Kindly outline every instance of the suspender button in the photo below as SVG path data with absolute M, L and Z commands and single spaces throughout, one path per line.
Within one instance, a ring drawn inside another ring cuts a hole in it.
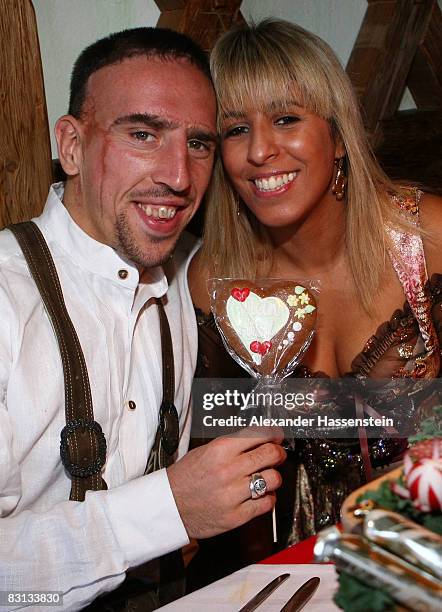
M 129 400 L 128 403 L 128 408 L 131 410 L 135 410 L 136 408 L 136 404 L 133 400 Z

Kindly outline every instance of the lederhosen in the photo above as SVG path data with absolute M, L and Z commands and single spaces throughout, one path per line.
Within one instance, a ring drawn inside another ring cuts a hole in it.
M 106 439 L 99 424 L 94 419 L 92 400 L 86 363 L 76 332 L 66 308 L 57 272 L 47 244 L 39 228 L 32 221 L 8 226 L 15 236 L 23 252 L 32 276 L 40 293 L 58 341 L 64 372 L 66 425 L 61 432 L 60 453 L 63 464 L 71 478 L 70 501 L 84 501 L 87 490 L 102 490 L 108 488 L 101 474 L 106 458 Z M 119 612 L 137 610 L 148 612 L 177 598 L 184 594 L 184 571 L 181 552 L 176 551 L 128 571 L 124 582 L 114 591 L 97 599 L 85 609 L 92 611 Z M 162 302 L 157 298 L 161 329 L 163 398 L 159 413 L 159 423 L 154 442 L 146 467 L 145 474 L 170 465 L 173 461 L 178 446 L 179 432 L 178 416 L 174 403 L 174 369 L 173 350 L 169 325 Z

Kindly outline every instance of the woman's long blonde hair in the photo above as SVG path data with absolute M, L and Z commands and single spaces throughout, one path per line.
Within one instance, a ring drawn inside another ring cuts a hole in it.
M 266 20 L 256 25 L 242 26 L 225 34 L 217 43 L 211 55 L 211 68 L 218 100 L 218 124 L 222 123 L 223 114 L 229 111 L 244 111 L 248 108 L 266 109 L 270 102 L 294 99 L 302 106 L 329 122 L 334 136 L 341 139 L 345 147 L 348 178 L 346 201 L 335 204 L 345 206 L 346 218 L 346 247 L 350 266 L 359 298 L 367 312 L 372 311 L 373 294 L 378 290 L 385 262 L 388 239 L 385 229 L 386 224 L 402 225 L 388 195 L 399 191 L 394 186 L 378 165 L 370 149 L 362 122 L 358 104 L 349 79 L 331 48 L 321 39 L 298 26 L 281 20 Z M 265 229 L 240 201 L 224 171 L 221 159 L 217 159 L 213 177 L 208 194 L 201 262 L 213 275 L 255 277 L 270 269 L 272 258 L 271 245 Z M 242 213 L 238 217 L 238 205 Z

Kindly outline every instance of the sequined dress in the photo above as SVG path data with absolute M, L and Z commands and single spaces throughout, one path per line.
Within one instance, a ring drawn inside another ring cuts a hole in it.
M 396 310 L 390 319 L 381 325 L 353 361 L 351 370 L 346 376 L 377 378 L 404 378 L 421 379 L 434 378 L 440 375 L 440 343 L 442 339 L 442 274 L 435 274 L 428 280 L 422 238 L 417 234 L 387 228 L 394 248 L 390 251 L 390 259 L 404 290 L 406 300 L 402 310 Z M 359 440 L 297 440 L 295 451 L 291 452 L 283 469 L 283 486 L 278 493 L 278 526 L 280 547 L 295 543 L 338 521 L 340 508 L 346 496 L 366 480 Z M 232 378 L 245 376 L 244 372 L 225 351 L 212 315 L 197 310 L 199 337 L 199 354 L 197 377 Z M 396 460 L 405 449 L 404 440 L 379 439 L 367 442 L 371 465 L 375 468 L 387 465 Z M 419 201 L 422 193 L 414 188 L 404 197 L 393 197 L 392 201 L 408 219 L 417 225 L 419 221 Z M 324 377 L 323 373 L 312 372 L 301 364 L 293 375 L 300 377 Z M 243 538 L 243 545 L 247 545 L 248 537 Z M 252 555 L 249 562 L 257 561 Z

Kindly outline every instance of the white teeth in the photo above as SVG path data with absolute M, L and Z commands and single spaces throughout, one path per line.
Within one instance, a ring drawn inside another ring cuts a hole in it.
M 297 174 L 296 172 L 290 172 L 290 173 L 274 176 L 267 178 L 254 179 L 255 186 L 261 191 L 271 191 L 279 188 L 285 184 L 292 182 L 295 178 Z
M 163 206 L 157 207 L 153 207 L 149 205 L 144 205 L 138 202 L 138 207 L 144 211 L 147 216 L 155 218 L 164 219 L 172 219 L 176 215 L 177 209 L 176 207 L 169 207 Z

